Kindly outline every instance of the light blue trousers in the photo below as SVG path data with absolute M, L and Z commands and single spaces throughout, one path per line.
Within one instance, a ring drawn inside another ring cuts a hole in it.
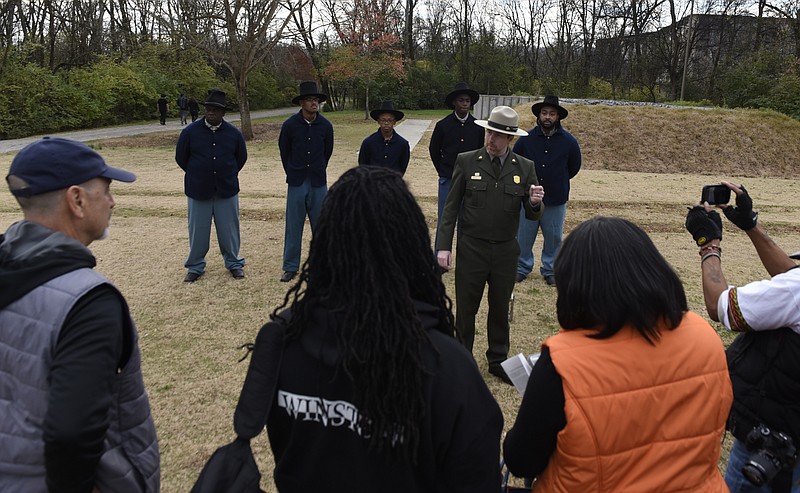
M 289 272 L 298 272 L 300 265 L 300 261 L 302 245 L 302 239 L 306 215 L 310 220 L 312 235 L 321 210 L 323 200 L 327 192 L 327 186 L 311 187 L 310 182 L 307 178 L 300 186 L 288 186 L 287 196 L 283 261 L 283 270 Z
M 566 203 L 559 205 L 546 205 L 541 218 L 537 221 L 528 220 L 525 216 L 524 209 L 521 209 L 521 216 L 519 224 L 517 238 L 520 248 L 520 254 L 518 262 L 517 273 L 521 274 L 526 277 L 531 273 L 534 265 L 533 247 L 540 227 L 543 235 L 543 245 L 541 259 L 540 272 L 543 277 L 553 275 L 553 265 L 562 241 L 563 228 L 566 210 Z
M 216 229 L 218 242 L 225 264 L 225 268 L 229 270 L 243 267 L 245 262 L 244 258 L 239 256 L 240 242 L 239 204 L 238 194 L 228 198 L 220 198 L 216 196 L 209 200 L 196 200 L 188 197 L 188 223 L 190 251 L 184 265 L 191 272 L 201 274 L 205 271 L 206 263 L 205 257 L 209 250 L 212 218 Z

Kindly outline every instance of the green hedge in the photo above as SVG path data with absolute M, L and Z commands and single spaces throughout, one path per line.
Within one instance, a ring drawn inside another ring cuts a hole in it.
M 166 94 L 170 102 L 170 116 L 177 117 L 177 99 L 182 92 L 203 102 L 209 88 L 220 88 L 228 93 L 229 104 L 235 108 L 237 104 L 235 87 L 224 73 L 219 75 L 198 51 L 178 50 L 166 45 L 146 45 L 135 56 L 123 60 L 110 57 L 99 57 L 89 66 L 54 73 L 31 62 L 24 54 L 31 52 L 30 48 L 12 52 L 0 74 L 0 81 L 5 89 L 0 94 L 0 140 L 72 130 L 159 119 L 156 102 L 160 94 Z M 250 76 L 248 90 L 251 110 L 276 107 L 286 105 L 291 98 L 286 96 L 296 88 L 281 87 L 274 76 L 265 68 L 253 70 Z M 283 83 L 295 86 L 294 80 Z

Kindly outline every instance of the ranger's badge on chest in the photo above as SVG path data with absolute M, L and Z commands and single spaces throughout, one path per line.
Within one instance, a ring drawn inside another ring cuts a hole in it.
M 513 178 L 514 183 L 516 184 L 520 184 L 521 181 L 520 176 L 516 175 L 514 175 Z

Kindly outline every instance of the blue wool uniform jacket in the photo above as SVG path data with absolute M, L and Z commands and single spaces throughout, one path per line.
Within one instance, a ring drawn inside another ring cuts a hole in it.
M 312 187 L 320 187 L 327 184 L 326 169 L 333 150 L 334 140 L 333 125 L 319 113 L 313 122 L 307 122 L 300 111 L 283 123 L 279 137 L 279 146 L 281 159 L 286 175 L 286 183 L 290 186 L 300 186 L 308 178 Z
M 386 167 L 402 174 L 404 174 L 408 166 L 410 158 L 410 147 L 408 141 L 395 131 L 390 139 L 386 140 L 382 135 L 380 129 L 366 138 L 362 143 L 358 157 L 358 161 L 359 165 L 368 165 Z
M 247 153 L 245 141 L 239 129 L 224 120 L 215 132 L 207 127 L 203 118 L 187 126 L 181 133 L 176 146 L 176 162 L 185 172 L 184 182 L 186 196 L 196 200 L 209 200 L 216 195 L 221 198 L 230 198 L 239 192 L 238 174 L 247 160 Z
M 552 136 L 546 137 L 538 125 L 529 131 L 529 136 L 521 137 L 514 146 L 512 151 L 535 162 L 535 170 L 540 184 L 545 190 L 544 205 L 560 205 L 565 203 L 569 200 L 570 181 L 579 171 L 581 167 L 581 153 L 579 145 L 576 139 L 559 125 Z
M 478 149 L 484 146 L 485 129 L 475 124 L 475 119 L 470 113 L 464 123 L 458 120 L 454 112 L 436 123 L 429 145 L 429 154 L 439 176 L 448 179 L 452 177 L 454 165 L 458 154 Z

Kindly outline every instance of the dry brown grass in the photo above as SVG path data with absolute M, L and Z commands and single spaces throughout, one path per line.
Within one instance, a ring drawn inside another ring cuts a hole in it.
M 192 286 L 183 284 L 183 262 L 187 251 L 186 204 L 182 189 L 183 174 L 174 163 L 175 133 L 155 134 L 94 143 L 110 163 L 135 171 L 139 178 L 134 184 L 115 184 L 112 188 L 117 200 L 110 239 L 91 245 L 98 258 L 98 270 L 110 277 L 127 297 L 140 332 L 145 380 L 149 390 L 161 444 L 163 492 L 187 491 L 208 456 L 218 446 L 233 439 L 232 416 L 247 364 L 238 362 L 240 344 L 252 340 L 272 309 L 281 302 L 287 286 L 278 282 L 281 271 L 285 185 L 276 145 L 278 119 L 256 125 L 256 140 L 249 145 L 250 158 L 241 175 L 242 236 L 247 278 L 237 282 L 228 275 L 216 248 L 211 248 L 206 276 Z M 586 167 L 573 181 L 573 191 L 567 217 L 567 229 L 596 214 L 626 217 L 643 226 L 683 279 L 692 309 L 704 315 L 696 247 L 682 227 L 686 205 L 698 200 L 701 185 L 728 178 L 745 182 L 775 240 L 787 250 L 800 250 L 800 197 L 797 180 L 792 174 L 800 155 L 800 123 L 761 112 L 683 109 L 619 108 L 573 106 L 566 126 L 581 140 Z M 534 352 L 546 337 L 556 332 L 555 291 L 536 276 L 517 286 L 515 318 L 512 324 L 512 352 Z M 331 115 L 336 129 L 336 146 L 329 172 L 330 182 L 352 165 L 361 139 L 375 128 L 359 114 Z M 436 175 L 426 154 L 432 125 L 413 152 L 407 179 L 433 230 L 436 218 Z M 726 226 L 724 267 L 730 283 L 742 283 L 765 276 L 745 235 Z M 488 375 L 483 355 L 487 345 L 480 324 L 474 355 L 503 411 L 507 427 L 512 424 L 521 399 L 514 390 Z M 270 482 L 271 456 L 265 435 L 253 441 L 269 492 L 275 490 Z M 20 218 L 15 202 L 6 192 L 0 195 L 0 231 Z M 1 155 L 0 166 L 4 176 L 12 155 Z M 453 295 L 453 275 L 444 277 L 449 292 Z M 517 109 L 527 119 L 528 106 Z M 485 321 L 485 305 L 478 318 Z M 719 331 L 727 343 L 731 335 Z
M 669 109 L 646 107 L 618 107 L 575 105 L 570 107 L 570 115 L 563 125 L 574 134 L 581 144 L 587 169 L 650 172 L 660 173 L 665 172 L 732 175 L 748 177 L 768 177 L 795 178 L 800 157 L 800 122 L 778 113 L 769 111 L 685 108 Z M 529 111 L 520 111 L 526 126 L 532 126 L 534 118 Z

